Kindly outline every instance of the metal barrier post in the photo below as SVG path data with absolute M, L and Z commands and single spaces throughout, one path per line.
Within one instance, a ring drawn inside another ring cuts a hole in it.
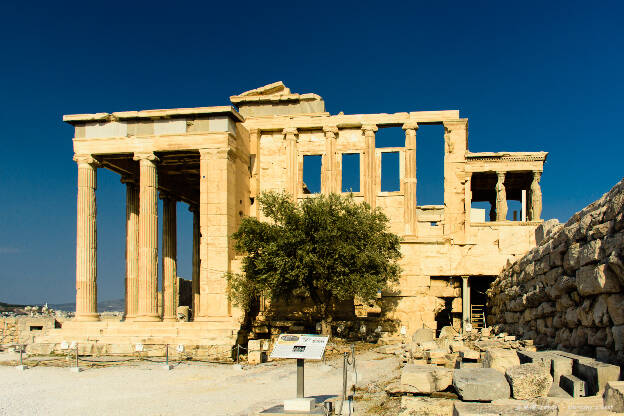
M 168 348 L 168 344 L 165 344 L 166 350 L 166 362 L 164 366 L 163 365 L 163 369 L 167 370 L 171 370 L 173 369 L 173 365 L 170 365 L 169 362 Z
M 78 359 L 79 361 L 78 355 L 78 351 L 79 345 L 80 344 L 76 343 L 75 348 L 75 367 L 71 367 L 70 370 L 72 372 L 78 373 L 82 371 L 82 368 L 79 367 L 79 364 Z
M 20 355 L 19 364 L 16 368 L 20 371 L 22 371 L 28 368 L 27 366 L 23 364 L 23 353 L 25 346 L 26 345 L 18 345 Z

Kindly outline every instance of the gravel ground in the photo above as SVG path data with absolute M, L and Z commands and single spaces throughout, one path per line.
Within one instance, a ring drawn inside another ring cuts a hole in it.
M 231 365 L 188 362 L 179 363 L 172 371 L 163 370 L 160 364 L 148 362 L 128 363 L 100 368 L 90 368 L 80 373 L 71 373 L 68 368 L 40 366 L 21 372 L 10 366 L 0 366 L 0 415 L 186 415 L 254 415 L 259 411 L 281 403 L 285 399 L 294 397 L 296 392 L 296 369 L 294 359 L 238 369 Z M 339 395 L 342 384 L 342 358 L 338 357 L 325 363 L 308 361 L 305 368 L 306 397 Z M 368 351 L 357 354 L 358 387 L 364 386 L 377 381 L 398 375 L 398 361 L 395 357 Z M 354 414 L 362 414 L 367 405 L 356 401 Z M 4 353 L 0 355 L 0 362 L 15 358 Z

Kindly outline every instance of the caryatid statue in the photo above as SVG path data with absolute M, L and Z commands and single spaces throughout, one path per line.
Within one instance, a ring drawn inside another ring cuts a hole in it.
M 506 220 L 507 213 L 508 209 L 506 198 L 506 190 L 504 184 L 505 176 L 505 172 L 497 172 L 498 179 L 495 190 L 496 190 L 496 221 L 502 221 Z
M 539 171 L 533 171 L 533 179 L 530 187 L 531 195 L 530 220 L 533 221 L 539 221 L 540 219 L 542 208 L 542 196 L 540 184 L 541 172 Z

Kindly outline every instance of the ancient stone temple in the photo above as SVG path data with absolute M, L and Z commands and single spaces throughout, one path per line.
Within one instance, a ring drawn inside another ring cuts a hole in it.
M 320 193 L 353 191 L 356 199 L 384 209 L 391 220 L 391 229 L 402 237 L 402 277 L 398 288 L 381 294 L 383 303 L 395 305 L 390 312 L 409 331 L 426 326 L 480 324 L 486 289 L 508 260 L 519 257 L 535 246 L 535 228 L 540 224 L 541 202 L 540 180 L 547 152 L 471 153 L 468 149 L 468 120 L 460 117 L 459 110 L 406 112 L 390 114 L 328 114 L 321 97 L 313 93 L 301 94 L 291 92 L 281 81 L 230 97 L 231 105 L 209 107 L 67 115 L 63 120 L 76 128 L 73 141 L 78 180 L 76 266 L 76 318 L 57 333 L 57 339 L 82 336 L 102 345 L 153 341 L 202 345 L 232 345 L 242 314 L 228 302 L 224 273 L 240 269 L 230 238 L 243 216 L 259 216 L 256 195 L 266 190 L 285 190 L 298 200 L 312 195 L 302 179 L 308 157 L 320 157 Z M 123 322 L 100 322 L 97 312 L 96 176 L 100 168 L 118 173 L 126 194 L 126 233 L 126 312 Z M 444 205 L 418 206 L 416 156 L 419 125 L 444 125 L 444 150 Z M 191 320 L 185 323 L 177 319 L 178 295 L 176 265 L 176 210 L 183 207 L 194 214 Z M 381 189 L 382 166 L 390 154 L 398 160 L 398 186 L 393 190 Z M 405 143 L 398 147 L 376 147 L 376 134 L 387 128 L 401 128 Z M 358 179 L 347 188 L 343 181 L 347 161 Z M 521 209 L 513 218 L 508 211 L 507 200 L 521 201 Z M 488 219 L 484 209 L 471 208 L 473 201 L 492 204 Z M 162 220 L 162 261 L 159 265 L 158 220 Z M 158 268 L 162 275 L 162 300 L 158 301 Z M 158 198 L 163 199 L 163 211 L 158 213 Z

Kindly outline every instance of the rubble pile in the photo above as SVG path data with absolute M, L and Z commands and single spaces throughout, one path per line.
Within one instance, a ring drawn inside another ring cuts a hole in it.
M 555 350 L 537 351 L 531 340 L 517 340 L 515 336 L 504 333 L 491 334 L 489 328 L 457 335 L 443 331 L 441 337 L 435 337 L 435 331 L 424 328 L 416 331 L 411 338 L 393 345 L 382 345 L 375 350 L 382 354 L 392 354 L 398 357 L 402 364 L 400 378 L 386 386 L 386 393 L 392 396 L 400 396 L 404 414 L 423 412 L 427 414 L 464 415 L 485 414 L 514 415 L 558 415 L 578 405 L 596 412 L 587 414 L 613 414 L 610 405 L 614 409 L 624 406 L 624 382 L 619 382 L 620 367 L 563 351 Z
M 537 345 L 595 357 L 603 361 L 620 364 L 624 363 L 624 242 L 624 179 L 601 198 L 577 213 L 564 225 L 547 222 L 538 229 L 538 245 L 513 264 L 508 264 L 494 282 L 488 293 L 491 311 L 487 321 L 495 330 L 512 333 L 522 338 L 535 340 Z

